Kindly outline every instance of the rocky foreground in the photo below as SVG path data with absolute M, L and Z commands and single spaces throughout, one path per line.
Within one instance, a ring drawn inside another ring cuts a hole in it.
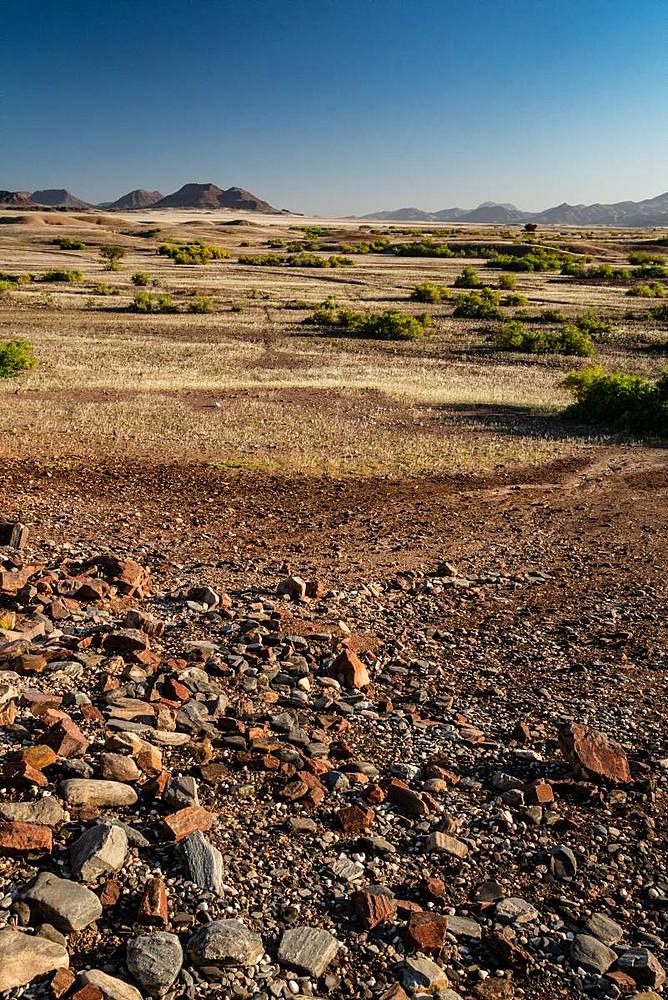
M 656 639 L 637 645 L 634 629 L 653 630 L 651 615 L 632 609 L 622 628 L 612 610 L 602 630 L 600 613 L 530 631 L 511 599 L 550 584 L 548 572 L 463 577 L 452 563 L 435 561 L 431 573 L 409 572 L 342 591 L 286 574 L 227 594 L 182 566 L 150 567 L 151 557 L 32 541 L 19 523 L 0 525 L 0 720 L 2 739 L 0 822 L 0 990 L 7 996 L 132 1000 L 148 996 L 270 998 L 309 996 L 491 998 L 576 996 L 652 998 L 662 993 L 668 925 L 668 855 L 666 839 L 667 727 L 656 705 L 664 695 L 665 651 Z M 467 609 L 483 602 L 490 613 L 466 627 Z M 548 681 L 536 681 L 536 664 L 549 665 Z

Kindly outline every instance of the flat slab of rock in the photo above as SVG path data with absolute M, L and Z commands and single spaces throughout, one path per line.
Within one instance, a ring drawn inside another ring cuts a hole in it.
M 430 959 L 420 956 L 405 961 L 401 969 L 402 986 L 411 993 L 434 993 L 449 989 L 449 980 L 443 969 Z
M 208 842 L 200 831 L 196 831 L 180 842 L 180 850 L 187 877 L 200 888 L 220 894 L 223 886 L 223 857 L 220 851 Z
M 41 799 L 29 802 L 5 802 L 0 805 L 0 819 L 19 822 L 35 824 L 54 828 L 69 821 L 69 815 L 55 797 L 47 796 Z
M 458 839 L 442 832 L 437 831 L 428 835 L 425 842 L 425 848 L 428 853 L 443 853 L 455 858 L 462 859 L 466 858 L 469 852 L 468 846 Z
M 76 882 L 59 877 L 48 872 L 40 872 L 35 881 L 22 892 L 22 898 L 36 914 L 65 933 L 82 930 L 102 915 L 102 906 L 98 898 L 92 891 Z
M 61 968 L 69 968 L 69 957 L 67 949 L 61 945 L 42 937 L 30 935 L 10 928 L 3 928 L 0 932 L 0 993 L 28 984 L 38 977 Z
M 520 925 L 531 922 L 537 919 L 539 915 L 535 907 L 527 901 L 517 897 L 507 897 L 497 903 L 495 913 L 496 918 L 512 923 Z
M 70 861 L 73 874 L 81 881 L 92 882 L 103 876 L 121 869 L 126 859 L 128 847 L 128 839 L 124 830 L 119 826 L 107 823 L 100 823 L 85 831 L 70 847 Z
M 161 996 L 167 993 L 179 974 L 183 961 L 183 951 L 178 937 L 174 933 L 158 932 L 142 935 L 129 942 L 127 946 L 126 959 L 127 968 L 144 990 L 153 996 Z
M 584 929 L 586 933 L 593 936 L 608 946 L 612 946 L 618 943 L 623 937 L 623 929 L 613 920 L 605 914 L 596 912 L 592 914 L 587 920 L 584 925 Z
M 297 969 L 315 977 L 320 977 L 338 953 L 339 943 L 335 937 L 327 930 L 304 925 L 285 930 L 278 949 L 278 958 L 281 963 Z
M 559 730 L 559 741 L 563 752 L 577 773 L 586 777 L 602 779 L 616 783 L 630 783 L 632 779 L 626 754 L 621 745 L 595 729 L 579 723 L 572 723 Z
M 130 806 L 135 804 L 138 798 L 137 794 L 132 787 L 122 782 L 98 779 L 73 778 L 60 782 L 60 791 L 66 803 L 71 805 L 118 806 Z
M 135 987 L 124 981 L 109 975 L 100 970 L 89 970 L 80 974 L 80 980 L 85 984 L 89 984 L 99 989 L 105 1000 L 143 1000 L 142 995 Z
M 591 935 L 580 934 L 575 937 L 571 945 L 571 962 L 577 967 L 603 975 L 617 959 L 616 952 Z
M 264 948 L 261 937 L 249 929 L 241 921 L 233 919 L 213 921 L 199 929 L 188 941 L 187 951 L 194 964 L 200 966 L 211 964 L 213 965 L 238 966 L 248 967 L 258 963 L 264 952 Z

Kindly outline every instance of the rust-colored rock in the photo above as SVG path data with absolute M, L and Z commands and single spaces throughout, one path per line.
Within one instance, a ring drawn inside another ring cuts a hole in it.
M 104 1000 L 104 995 L 100 989 L 91 983 L 86 983 L 76 990 L 71 996 L 70 1000 Z
M 35 824 L 14 821 L 10 822 L 0 822 L 0 853 L 19 854 L 31 852 L 51 853 L 52 847 L 52 831 L 50 827 Z
M 559 741 L 563 752 L 577 774 L 586 778 L 602 779 L 615 783 L 629 784 L 632 779 L 626 754 L 621 745 L 604 734 L 581 723 L 572 723 L 563 727 L 559 732 Z
M 360 690 L 368 686 L 371 682 L 366 666 L 352 649 L 345 647 L 337 657 L 332 666 L 332 672 L 335 677 L 340 677 L 347 688 Z
M 359 833 L 372 827 L 375 820 L 375 811 L 371 808 L 365 808 L 355 804 L 341 807 L 338 812 L 338 820 L 345 834 L 350 834 Z
M 205 832 L 210 829 L 216 819 L 215 815 L 204 808 L 199 806 L 188 806 L 167 816 L 163 820 L 163 826 L 165 833 L 169 839 L 178 842 L 196 831 Z
M 356 891 L 352 898 L 354 909 L 365 927 L 372 929 L 383 923 L 393 920 L 397 913 L 397 903 L 392 893 L 383 887 L 379 886 L 372 886 L 367 889 Z
M 44 744 L 40 744 L 24 749 L 20 754 L 21 759 L 27 764 L 34 768 L 41 770 L 53 764 L 58 760 L 57 755 L 51 747 Z
M 76 976 L 69 968 L 61 968 L 56 971 L 50 983 L 50 992 L 54 1000 L 59 1000 L 68 993 L 74 984 Z
M 528 804 L 535 804 L 540 805 L 550 803 L 554 801 L 554 792 L 551 784 L 542 780 L 539 780 L 525 788 L 525 799 Z
M 149 595 L 149 576 L 147 570 L 134 560 L 129 559 L 123 560 L 111 554 L 107 554 L 96 557 L 88 563 L 88 568 L 97 567 L 109 581 L 113 582 L 120 593 L 129 596 L 143 597 Z
M 435 877 L 427 877 L 424 881 L 423 886 L 425 894 L 433 900 L 442 900 L 446 898 L 446 888 L 445 883 L 442 879 Z
M 398 779 L 393 779 L 388 786 L 387 793 L 387 799 L 408 816 L 415 817 L 419 817 L 427 815 L 430 810 L 422 795 L 410 789 L 408 785 Z
M 43 787 L 48 785 L 48 779 L 42 772 L 23 761 L 12 761 L 4 765 L 1 770 L 2 776 L 4 781 L 11 786 L 16 787 L 33 786 Z
M 138 921 L 144 925 L 165 928 L 168 923 L 168 902 L 166 886 L 162 878 L 156 877 L 148 881 L 138 910 Z
M 80 757 L 84 755 L 89 745 L 89 741 L 83 734 L 79 728 L 68 716 L 54 723 L 43 736 L 43 742 L 54 750 L 59 757 Z
M 444 946 L 446 937 L 448 923 L 446 917 L 440 914 L 428 911 L 411 912 L 407 929 L 407 943 L 418 951 L 440 953 Z
M 99 895 L 100 902 L 104 909 L 109 909 L 116 905 L 121 896 L 121 886 L 119 881 L 115 879 L 109 879 L 104 885 Z
M 494 930 L 484 935 L 484 943 L 487 949 L 493 953 L 500 964 L 520 972 L 526 972 L 533 962 L 532 956 L 517 941 L 511 928 L 505 927 L 499 930 Z

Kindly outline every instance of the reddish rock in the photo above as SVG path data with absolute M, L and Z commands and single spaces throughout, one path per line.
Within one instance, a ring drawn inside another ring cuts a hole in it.
M 168 923 L 168 903 L 166 886 L 162 878 L 156 877 L 148 881 L 138 910 L 138 921 L 145 925 L 165 928 Z
M 371 682 L 366 666 L 364 664 L 354 651 L 346 647 L 341 652 L 334 661 L 332 668 L 332 672 L 335 677 L 341 677 L 344 685 L 350 689 L 362 689 L 368 686 Z
M 385 801 L 386 797 L 385 793 L 379 785 L 374 784 L 366 791 L 365 796 L 366 801 L 374 805 L 382 804 Z
M 163 826 L 165 833 L 169 839 L 178 842 L 196 831 L 205 832 L 210 829 L 216 819 L 216 815 L 199 806 L 188 806 L 167 816 L 163 820 Z
M 484 943 L 487 949 L 493 953 L 499 963 L 504 966 L 522 972 L 526 972 L 533 962 L 531 955 L 517 942 L 510 926 L 502 929 L 492 931 L 484 935 Z
M 149 650 L 149 642 L 147 634 L 137 629 L 125 629 L 119 631 L 107 634 L 103 641 L 103 647 L 106 652 L 111 653 L 118 654 L 122 656 L 132 657 Z
M 52 831 L 50 827 L 35 824 L 12 821 L 13 822 L 0 822 L 0 851 L 4 853 L 17 854 L 30 852 L 51 853 L 52 847 Z
M 98 556 L 89 562 L 88 568 L 97 567 L 103 573 L 106 578 L 114 583 L 120 593 L 129 596 L 143 597 L 149 595 L 149 574 L 136 560 L 122 560 L 112 554 Z
M 385 922 L 393 920 L 397 913 L 397 902 L 391 892 L 383 887 L 374 886 L 355 892 L 352 898 L 354 909 L 365 927 L 372 929 Z
M 104 717 L 100 711 L 96 706 L 83 704 L 81 707 L 81 713 L 85 721 L 91 723 L 100 723 L 104 722 Z
M 109 909 L 116 905 L 121 896 L 121 886 L 119 881 L 115 879 L 109 879 L 104 885 L 99 895 L 100 902 L 104 909 Z
M 407 943 L 415 949 L 424 952 L 431 952 L 440 953 L 444 946 L 445 942 L 448 923 L 446 917 L 434 912 L 423 911 L 411 913 L 407 929 Z
M 73 721 L 68 716 L 54 723 L 43 736 L 43 742 L 53 749 L 59 757 L 80 757 L 84 755 L 89 745 L 89 741 Z
M 192 696 L 192 692 L 184 685 L 175 679 L 169 677 L 164 686 L 164 693 L 167 698 L 176 700 L 182 702 L 189 700 Z
M 73 582 L 78 585 L 72 594 L 78 601 L 85 602 L 93 602 L 103 600 L 109 593 L 109 585 L 102 579 L 90 577 L 79 577 Z
M 15 671 L 21 675 L 40 674 L 43 672 L 48 664 L 47 658 L 41 655 L 25 653 L 15 658 L 12 664 Z
M 32 786 L 44 787 L 49 784 L 46 776 L 39 770 L 22 761 L 9 762 L 2 767 L 1 771 L 3 779 L 8 784 L 15 787 Z
M 396 983 L 391 986 L 380 996 L 379 1000 L 408 1000 L 408 995 L 398 983 Z
M 525 744 L 529 744 L 534 740 L 528 724 L 524 721 L 520 720 L 516 724 L 513 730 L 512 735 L 516 741 Z
M 57 755 L 52 748 L 44 744 L 40 744 L 27 748 L 20 752 L 20 759 L 30 766 L 37 769 L 41 770 L 53 764 L 58 760 Z
M 298 576 L 291 576 L 284 579 L 278 584 L 277 593 L 291 597 L 294 600 L 301 600 L 306 597 L 307 589 L 307 585 L 305 580 Z
M 71 996 L 71 1000 L 104 1000 L 104 995 L 100 989 L 91 983 L 86 983 L 76 990 Z
M 404 813 L 408 816 L 415 817 L 420 817 L 428 814 L 429 808 L 422 795 L 410 789 L 408 785 L 398 779 L 393 779 L 388 786 L 387 791 L 387 796 L 388 800 L 399 808 Z
M 442 879 L 435 877 L 427 877 L 424 882 L 423 886 L 425 894 L 433 900 L 442 900 L 446 898 L 446 888 L 445 883 Z
M 359 833 L 372 827 L 375 820 L 375 813 L 373 809 L 369 808 L 365 808 L 355 804 L 341 807 L 338 812 L 338 819 L 343 831 L 347 834 Z
M 43 692 L 32 688 L 27 688 L 22 693 L 22 700 L 28 707 L 31 714 L 36 717 L 41 716 L 50 709 L 58 709 L 62 702 L 62 698 L 60 695 Z
M 540 780 L 526 787 L 524 791 L 525 799 L 528 804 L 535 804 L 540 805 L 550 803 L 554 801 L 554 792 L 551 784 L 542 780 Z
M 50 992 L 54 1000 L 58 1000 L 67 994 L 74 984 L 76 976 L 69 968 L 61 968 L 56 971 L 50 983 Z
M 572 723 L 563 727 L 559 732 L 559 741 L 564 754 L 571 764 L 575 772 L 585 778 L 602 779 L 616 783 L 629 784 L 632 779 L 626 754 L 620 744 L 600 732 L 580 723 Z

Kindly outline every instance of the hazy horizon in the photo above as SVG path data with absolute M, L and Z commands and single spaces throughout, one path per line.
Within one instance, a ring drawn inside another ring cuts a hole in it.
M 140 186 L 170 193 L 191 180 L 243 187 L 280 208 L 325 216 L 359 215 L 409 206 L 431 211 L 453 207 L 472 208 L 484 201 L 510 202 L 530 212 L 557 205 L 647 199 L 668 190 L 668 75 L 665 68 L 668 11 L 662 0 L 610 4 L 511 0 L 505 4 L 390 0 L 310 4 L 297 0 L 288 5 L 264 0 L 244 5 L 193 0 L 186 6 L 173 0 L 109 6 L 95 1 L 48 2 L 7 9 L 3 22 L 8 43 L 0 92 L 0 127 L 7 137 L 0 187 L 25 190 L 65 187 L 88 202 L 110 201 Z

